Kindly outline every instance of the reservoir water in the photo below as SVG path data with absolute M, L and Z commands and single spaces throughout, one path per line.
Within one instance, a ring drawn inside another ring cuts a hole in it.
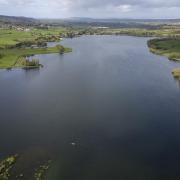
M 54 54 L 37 56 L 44 67 L 38 70 L 32 70 L 14 69 L 10 71 L 4 70 L 0 70 L 0 158 L 16 153 L 21 154 L 28 152 L 28 157 L 31 157 L 31 152 L 40 154 L 45 152 L 53 156 L 54 165 L 52 172 L 48 176 L 49 180 L 138 180 L 180 180 L 180 87 L 178 82 L 172 77 L 171 72 L 174 67 L 180 67 L 180 64 L 170 61 L 164 57 L 158 56 L 149 52 L 147 45 L 148 38 L 144 38 L 124 36 L 84 36 L 73 39 L 65 39 L 62 44 L 73 48 L 73 52 L 64 55 Z

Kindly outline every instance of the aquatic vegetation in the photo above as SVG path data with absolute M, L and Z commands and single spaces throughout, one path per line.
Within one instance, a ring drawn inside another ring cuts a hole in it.
M 9 179 L 10 173 L 9 173 L 11 169 L 12 168 L 14 163 L 15 163 L 18 156 L 19 155 L 15 155 L 13 156 L 9 156 L 9 157 L 5 159 L 0 162 L 0 179 L 4 180 L 8 180 Z
M 24 152 L 20 152 L 19 156 L 16 162 L 13 166 L 10 172 L 10 175 L 8 180 L 21 180 L 19 179 L 28 180 L 40 180 L 45 177 L 47 172 L 49 169 L 51 163 L 51 159 L 53 159 L 51 152 L 40 147 L 32 147 L 28 149 L 27 148 Z M 1 177 L 0 179 L 1 180 Z
M 37 180 L 42 180 L 46 172 L 49 168 L 50 166 L 51 160 L 50 160 L 44 164 L 40 166 L 39 167 L 39 168 L 35 170 L 34 179 Z

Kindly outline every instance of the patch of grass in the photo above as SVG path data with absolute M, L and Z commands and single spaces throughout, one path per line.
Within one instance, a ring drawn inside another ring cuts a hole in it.
M 0 48 L 6 48 L 8 46 L 14 45 L 21 41 L 25 40 L 29 40 L 33 38 L 34 38 L 30 32 L 21 32 L 13 30 L 11 30 L 1 29 L 0 32 Z
M 66 29 L 64 28 L 58 28 L 42 29 L 38 29 L 32 28 L 31 30 L 27 32 L 23 31 L 19 31 L 11 29 L 0 29 L 0 48 L 6 48 L 10 46 L 14 46 L 19 43 L 21 42 L 28 41 L 34 41 L 38 39 L 51 40 L 52 38 L 52 40 L 56 39 L 56 40 L 58 39 L 54 37 L 56 36 L 60 36 L 62 33 L 66 32 Z

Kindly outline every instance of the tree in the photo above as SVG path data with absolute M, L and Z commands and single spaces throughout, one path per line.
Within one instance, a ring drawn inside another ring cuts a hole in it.
M 65 48 L 61 45 L 57 45 L 56 47 L 59 51 L 60 54 L 64 54 L 65 50 Z

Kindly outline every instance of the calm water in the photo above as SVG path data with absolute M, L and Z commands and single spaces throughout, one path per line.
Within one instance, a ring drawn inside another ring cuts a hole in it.
M 57 174 L 55 180 L 118 180 L 180 180 L 180 86 L 173 78 L 170 71 L 175 67 L 180 67 L 180 64 L 168 61 L 166 58 L 154 55 L 149 52 L 146 44 L 147 38 L 107 36 L 86 36 L 78 38 L 65 40 L 63 44 L 73 48 L 73 52 L 65 55 L 51 54 L 53 55 L 39 55 L 44 68 L 37 70 L 31 70 L 27 71 L 18 69 L 10 71 L 0 70 L 0 157 L 19 152 L 23 152 L 30 148 L 40 147 L 49 151 L 56 157 L 57 163 L 56 171 L 53 172 Z

